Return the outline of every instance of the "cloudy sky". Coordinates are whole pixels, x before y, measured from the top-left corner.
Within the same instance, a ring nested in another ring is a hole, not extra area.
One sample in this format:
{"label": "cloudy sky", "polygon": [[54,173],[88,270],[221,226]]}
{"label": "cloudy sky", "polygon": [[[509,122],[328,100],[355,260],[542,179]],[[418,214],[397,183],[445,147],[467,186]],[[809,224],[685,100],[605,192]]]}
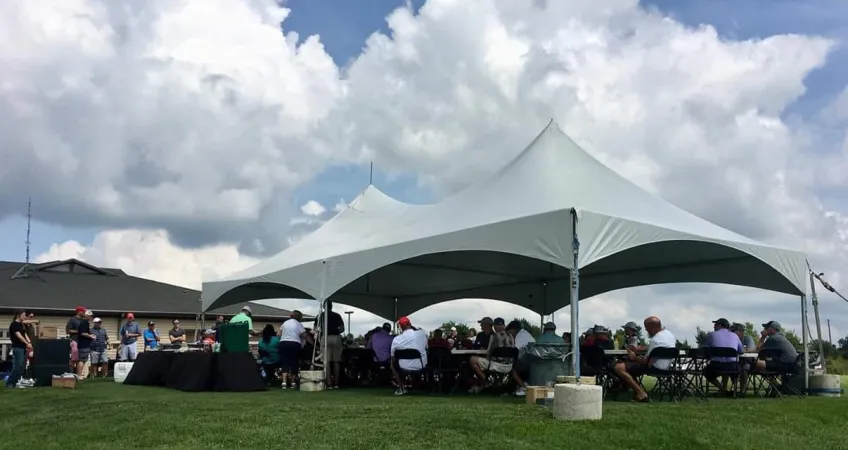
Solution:
{"label": "cloudy sky", "polygon": [[[376,165],[374,184],[397,199],[415,203],[433,202],[494,172],[514,155],[552,118],[581,146],[644,188],[719,225],[762,241],[807,251],[814,267],[848,292],[848,5],[838,0],[635,1],[541,0],[420,1],[244,0],[5,0],[0,6],[0,260],[23,260],[27,197],[32,196],[34,218],[32,252],[38,260],[75,257],[136,275],[192,287],[248,266],[280,250],[318,226],[367,185],[370,160]],[[614,326],[657,313],[674,333],[686,338],[718,316],[755,323],[775,318],[800,331],[799,299],[755,290],[721,286],[681,285],[623,290],[582,302],[582,323]],[[531,312],[500,303],[461,299],[416,313],[411,319],[429,329],[446,319],[473,321],[481,314],[534,317]],[[822,294],[822,315],[832,320],[834,339],[848,332],[848,305],[830,294]],[[355,333],[375,325],[380,319],[358,310],[353,316]],[[281,305],[315,311],[314,302],[289,302]],[[554,319],[565,326],[568,317],[563,310]]]}

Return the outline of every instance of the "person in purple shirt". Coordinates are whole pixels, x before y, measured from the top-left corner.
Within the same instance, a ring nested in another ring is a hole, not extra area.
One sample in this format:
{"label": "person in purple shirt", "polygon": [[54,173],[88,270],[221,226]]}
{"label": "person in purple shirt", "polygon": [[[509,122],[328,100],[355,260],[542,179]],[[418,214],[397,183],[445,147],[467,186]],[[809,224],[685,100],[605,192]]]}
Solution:
{"label": "person in purple shirt", "polygon": [[[728,320],[723,318],[713,321],[715,330],[708,335],[703,347],[716,348],[732,348],[740,355],[743,351],[743,347],[739,338],[736,333],[730,331],[730,324]],[[720,374],[739,370],[738,357],[712,357],[704,371],[704,376],[709,382],[719,389],[720,392],[725,394],[728,392],[726,387],[727,377],[723,375],[723,380],[719,384],[718,377]]]}
{"label": "person in purple shirt", "polygon": [[374,351],[375,359],[378,363],[389,363],[391,356],[391,345],[394,337],[390,334],[391,326],[389,323],[384,323],[381,328],[377,328],[366,345],[366,349],[370,349]]}

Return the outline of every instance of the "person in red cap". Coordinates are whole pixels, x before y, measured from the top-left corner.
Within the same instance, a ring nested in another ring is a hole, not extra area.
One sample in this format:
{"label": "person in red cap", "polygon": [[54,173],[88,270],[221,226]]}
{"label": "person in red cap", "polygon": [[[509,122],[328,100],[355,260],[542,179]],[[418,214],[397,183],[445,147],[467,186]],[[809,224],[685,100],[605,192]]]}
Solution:
{"label": "person in red cap", "polygon": [[78,329],[81,322],[84,318],[86,308],[82,306],[77,306],[75,310],[75,315],[69,319],[66,325],[66,333],[70,340],[70,360],[69,371],[75,373],[77,364],[79,360],[78,349]]}
{"label": "person in red cap", "polygon": [[138,337],[142,335],[139,325],[135,322],[134,313],[127,313],[127,322],[119,329],[120,341],[121,342],[120,349],[119,360],[124,361],[134,361],[137,357],[138,353],[137,344]]}
{"label": "person in red cap", "polygon": [[[423,370],[427,364],[427,336],[419,330],[414,329],[408,317],[401,317],[398,321],[398,325],[402,332],[392,340],[391,349],[391,369],[394,376],[397,387],[395,395],[405,395],[403,379],[400,374],[399,369],[405,371],[414,372]],[[409,350],[407,349],[416,350],[420,353],[420,359],[402,359],[398,360],[395,356],[396,350]]]}

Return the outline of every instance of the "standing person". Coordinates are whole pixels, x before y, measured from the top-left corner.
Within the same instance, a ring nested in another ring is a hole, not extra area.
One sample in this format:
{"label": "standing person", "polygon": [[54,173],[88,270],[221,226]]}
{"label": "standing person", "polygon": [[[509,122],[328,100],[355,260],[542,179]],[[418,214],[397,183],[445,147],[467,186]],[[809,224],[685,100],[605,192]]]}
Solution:
{"label": "standing person", "polygon": [[225,324],[225,322],[224,317],[220,315],[216,317],[216,321],[213,325],[211,329],[215,332],[214,336],[215,342],[218,342],[218,331],[221,326]]}
{"label": "standing person", "polygon": [[260,334],[253,329],[252,314],[252,309],[250,305],[245,305],[242,309],[240,313],[233,317],[229,322],[231,324],[242,323],[246,323],[248,328],[248,332],[250,336],[256,336]]}
{"label": "standing person", "polygon": [[137,342],[138,339],[141,335],[141,330],[137,323],[135,322],[133,313],[127,313],[127,320],[121,328],[119,332],[120,336],[120,354],[119,359],[122,361],[135,361],[138,355]]}
{"label": "standing person", "polygon": [[66,333],[70,339],[70,364],[69,369],[71,372],[75,372],[78,360],[78,333],[77,329],[80,323],[83,319],[86,308],[78,305],[75,310],[75,315],[70,319],[68,321],[66,325]]}
{"label": "standing person", "polygon": [[175,319],[172,321],[173,327],[169,332],[169,340],[172,345],[178,345],[182,346],[185,342],[185,330],[180,327],[180,323],[178,319]]}
{"label": "standing person", "polygon": [[[327,321],[327,355],[321,355],[326,366],[331,369],[327,371],[327,384],[330,389],[338,389],[340,384],[341,366],[343,346],[341,337],[345,330],[343,318],[340,315],[332,310],[332,302],[327,300],[326,305]],[[324,325],[324,312],[316,320],[315,325],[316,329],[321,329]],[[319,351],[323,351],[323,343],[319,343]]]}
{"label": "standing person", "polygon": [[107,331],[102,326],[102,322],[100,318],[94,318],[91,333],[96,337],[91,344],[90,356],[91,366],[90,376],[95,379],[99,371],[104,378],[108,376],[109,363],[108,354],[108,344],[109,340]]}
{"label": "standing person", "polygon": [[27,352],[32,350],[32,345],[27,340],[23,323],[26,317],[24,312],[20,311],[16,315],[9,328],[12,350],[12,369],[6,381],[6,388],[23,387],[27,387],[28,385],[18,383],[24,372]]}
{"label": "standing person", "polygon": [[75,373],[82,378],[84,378],[84,368],[89,359],[90,351],[92,342],[96,339],[96,335],[92,334],[89,321],[92,319],[93,313],[90,311],[86,311],[83,316],[83,320],[79,322],[78,329],[78,361]]}
{"label": "standing person", "polygon": [[[29,343],[34,345],[34,342],[37,337],[37,328],[39,324],[39,320],[36,319],[34,313],[28,312],[24,321],[23,322],[25,329],[25,335]],[[26,356],[26,367],[24,376],[24,380],[29,384],[34,384],[33,375],[33,356],[34,358],[33,350],[28,350]]]}
{"label": "standing person", "polygon": [[303,347],[306,341],[312,342],[311,337],[301,323],[303,317],[300,311],[296,310],[291,312],[290,319],[286,320],[281,326],[280,331],[279,350],[282,373],[282,389],[289,387],[298,387],[298,377],[300,365],[300,361]]}
{"label": "standing person", "polygon": [[148,327],[143,333],[144,344],[145,350],[151,349],[151,350],[159,348],[160,336],[158,330],[156,330],[155,321],[148,321]]}

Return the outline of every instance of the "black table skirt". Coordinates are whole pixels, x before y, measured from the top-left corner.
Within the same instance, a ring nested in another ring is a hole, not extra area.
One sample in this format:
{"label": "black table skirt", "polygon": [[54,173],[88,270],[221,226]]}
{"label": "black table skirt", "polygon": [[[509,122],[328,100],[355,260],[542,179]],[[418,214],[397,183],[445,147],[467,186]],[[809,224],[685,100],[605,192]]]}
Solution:
{"label": "black table skirt", "polygon": [[189,352],[181,353],[158,351],[160,352],[144,352],[139,355],[124,383],[130,385],[161,386],[188,392],[213,391],[246,392],[267,390],[254,358],[251,353],[223,353]]}

